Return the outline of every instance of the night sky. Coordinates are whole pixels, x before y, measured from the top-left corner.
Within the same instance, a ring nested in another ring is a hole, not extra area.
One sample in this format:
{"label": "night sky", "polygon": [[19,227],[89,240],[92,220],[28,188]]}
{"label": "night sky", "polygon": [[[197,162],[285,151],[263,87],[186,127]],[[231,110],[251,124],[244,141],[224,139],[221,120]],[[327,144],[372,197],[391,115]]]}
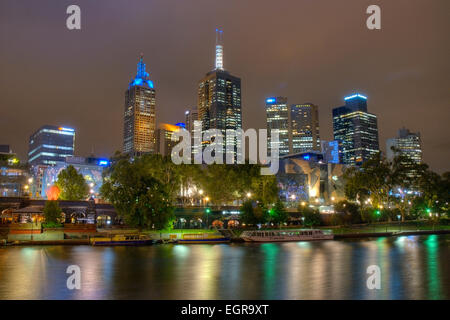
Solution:
{"label": "night sky", "polygon": [[[87,156],[93,151],[98,156],[107,156],[122,148],[124,93],[131,78],[135,74],[138,55],[142,51],[157,92],[157,122],[175,123],[184,120],[184,110],[197,104],[197,82],[213,68],[215,29],[220,26],[224,31],[224,68],[242,79],[243,128],[265,128],[264,98],[274,95],[288,96],[288,103],[313,102],[319,106],[321,139],[332,139],[332,108],[343,104],[343,97],[356,91],[368,96],[368,110],[378,116],[380,146],[384,151],[386,139],[395,136],[401,126],[421,132],[424,146],[424,160],[439,173],[450,169],[450,41],[450,0],[444,0],[369,0],[222,0],[144,0],[36,1],[0,0],[0,144],[10,144],[22,159],[26,159],[29,135],[44,124],[65,125],[76,129],[76,155]],[[72,32],[66,28],[66,7],[74,3],[81,7],[82,30]],[[381,30],[370,31],[366,27],[366,8],[373,3],[381,6]]]}

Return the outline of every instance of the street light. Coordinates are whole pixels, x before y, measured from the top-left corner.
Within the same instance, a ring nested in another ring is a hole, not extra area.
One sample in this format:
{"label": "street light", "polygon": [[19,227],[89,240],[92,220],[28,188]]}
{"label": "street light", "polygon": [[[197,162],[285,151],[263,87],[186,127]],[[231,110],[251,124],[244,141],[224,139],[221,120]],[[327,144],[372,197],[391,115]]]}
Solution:
{"label": "street light", "polygon": [[293,193],[290,197],[292,201],[293,199],[293,202],[296,198],[296,195],[294,194]]}
{"label": "street light", "polygon": [[246,198],[251,198],[252,194],[249,192],[247,192],[246,196],[248,197]]}
{"label": "street light", "polygon": [[200,196],[201,195],[203,194],[203,190],[201,188],[199,191]]}

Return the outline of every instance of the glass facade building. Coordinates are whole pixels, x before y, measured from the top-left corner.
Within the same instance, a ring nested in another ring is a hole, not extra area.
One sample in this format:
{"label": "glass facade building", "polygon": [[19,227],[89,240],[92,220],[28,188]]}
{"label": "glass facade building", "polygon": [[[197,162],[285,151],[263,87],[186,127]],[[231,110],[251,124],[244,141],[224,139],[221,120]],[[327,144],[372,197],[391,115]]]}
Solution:
{"label": "glass facade building", "polygon": [[290,109],[291,123],[291,130],[292,148],[291,153],[299,153],[313,150],[320,151],[321,147],[320,142],[319,125],[318,106],[311,103],[305,103],[303,104],[293,104]]}
{"label": "glass facade building", "polygon": [[[414,164],[418,164],[422,163],[422,146],[421,137],[420,133],[414,133],[405,128],[399,130],[397,137],[386,140],[386,155],[388,160],[392,161],[396,154],[400,153],[408,157]],[[410,175],[415,174],[411,171]],[[393,147],[396,150],[392,150]]]}
{"label": "glass facade building", "polygon": [[154,83],[150,80],[149,75],[146,71],[146,65],[143,61],[143,57],[141,54],[137,67],[137,73],[134,79],[132,79],[125,94],[124,127],[124,131],[123,152],[136,155],[155,152],[156,136],[156,104]]}
{"label": "glass facade building", "polygon": [[290,136],[289,132],[290,128],[289,124],[290,122],[290,114],[288,106],[286,97],[271,97],[266,99],[266,103],[265,107],[266,111],[266,117],[268,140],[268,154],[271,154],[271,149],[276,147],[276,143],[272,141],[271,132],[272,130],[277,129],[279,132],[279,138],[278,145],[279,155],[285,155],[289,154],[291,149],[290,141]]}
{"label": "glass facade building", "polygon": [[326,163],[338,163],[340,162],[339,155],[339,142],[334,140],[332,141],[321,141],[321,147],[323,156]]}
{"label": "glass facade building", "polygon": [[75,138],[75,130],[70,128],[46,125],[36,131],[29,139],[28,163],[33,166],[40,165],[52,165],[59,161],[65,161],[65,157],[73,156],[74,152]]}
{"label": "glass facade building", "polygon": [[337,108],[333,108],[333,126],[334,140],[339,141],[339,145],[340,159],[342,163],[350,165],[360,165],[367,160],[373,155],[379,152],[379,143],[377,121],[376,115],[372,114],[367,111],[367,97],[360,94],[355,94],[345,98],[345,105]]}

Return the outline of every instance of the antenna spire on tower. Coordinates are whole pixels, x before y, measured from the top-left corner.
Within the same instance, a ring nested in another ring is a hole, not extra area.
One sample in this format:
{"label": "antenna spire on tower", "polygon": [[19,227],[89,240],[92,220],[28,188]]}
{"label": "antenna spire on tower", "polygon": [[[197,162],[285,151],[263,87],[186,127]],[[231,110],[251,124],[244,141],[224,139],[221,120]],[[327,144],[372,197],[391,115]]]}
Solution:
{"label": "antenna spire on tower", "polygon": [[215,65],[215,69],[218,70],[224,70],[223,65],[223,30],[219,29],[216,29],[216,48]]}

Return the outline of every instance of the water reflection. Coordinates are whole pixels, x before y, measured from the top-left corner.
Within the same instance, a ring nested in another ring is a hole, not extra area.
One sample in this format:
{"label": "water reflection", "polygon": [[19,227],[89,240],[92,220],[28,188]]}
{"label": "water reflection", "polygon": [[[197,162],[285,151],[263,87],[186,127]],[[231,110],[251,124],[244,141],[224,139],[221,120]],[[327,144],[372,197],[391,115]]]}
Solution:
{"label": "water reflection", "polygon": [[[147,247],[108,247],[70,246],[14,247],[0,248],[0,299],[223,299],[450,299],[450,246],[450,236],[429,235],[349,241],[214,245],[166,245]],[[82,274],[82,290],[68,290],[66,286],[66,268],[72,264],[80,265]],[[381,270],[381,290],[369,290],[365,284],[369,275],[365,272],[370,265],[378,265]]]}

